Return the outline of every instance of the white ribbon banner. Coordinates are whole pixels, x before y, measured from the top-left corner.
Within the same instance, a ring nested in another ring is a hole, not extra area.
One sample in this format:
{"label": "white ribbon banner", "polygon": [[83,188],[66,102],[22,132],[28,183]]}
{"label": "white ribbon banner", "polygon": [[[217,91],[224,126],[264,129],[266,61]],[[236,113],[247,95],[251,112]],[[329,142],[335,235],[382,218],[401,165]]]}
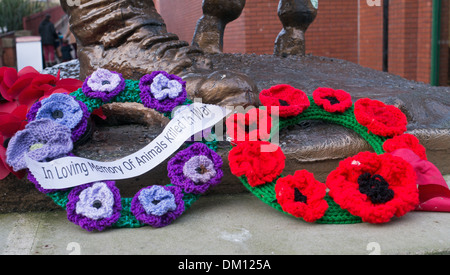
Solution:
{"label": "white ribbon banner", "polygon": [[25,156],[26,162],[30,171],[44,189],[64,189],[82,185],[88,183],[107,180],[118,180],[136,177],[146,173],[154,168],[178,150],[184,143],[187,139],[203,130],[214,126],[232,111],[218,106],[199,103],[193,103],[174,117],[165,128],[161,134],[145,147],[137,152],[126,157],[112,162],[101,162],[78,157],[66,157],[44,163],[38,162]]}

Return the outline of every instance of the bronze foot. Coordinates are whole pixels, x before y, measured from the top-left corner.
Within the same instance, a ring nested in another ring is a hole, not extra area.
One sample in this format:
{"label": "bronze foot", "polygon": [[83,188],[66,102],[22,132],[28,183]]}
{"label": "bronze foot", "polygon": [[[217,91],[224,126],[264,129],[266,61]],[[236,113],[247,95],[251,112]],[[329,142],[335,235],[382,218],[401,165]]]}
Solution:
{"label": "bronze foot", "polygon": [[198,46],[208,53],[221,53],[223,50],[223,38],[226,25],[238,18],[241,14],[246,2],[245,0],[203,0],[202,7],[203,11],[203,15],[198,21],[194,35],[192,45]]}
{"label": "bronze foot", "polygon": [[317,7],[314,6],[312,2],[318,3],[316,1],[306,0],[280,0],[278,11],[278,15],[283,26],[283,28],[279,34],[275,42],[274,55],[282,56],[293,55],[305,55],[305,39],[304,35],[308,27],[314,20],[317,14]]}

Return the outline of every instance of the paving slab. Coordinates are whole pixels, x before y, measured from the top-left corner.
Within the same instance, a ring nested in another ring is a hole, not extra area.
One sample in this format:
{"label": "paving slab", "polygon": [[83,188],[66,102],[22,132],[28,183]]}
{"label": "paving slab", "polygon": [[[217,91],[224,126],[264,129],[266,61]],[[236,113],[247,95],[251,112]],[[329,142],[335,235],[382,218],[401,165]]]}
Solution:
{"label": "paving slab", "polygon": [[0,214],[0,254],[13,255],[182,255],[361,255],[379,254],[383,255],[410,254],[450,254],[450,213],[411,212],[384,225],[361,224],[337,225],[309,224],[279,212],[263,203],[249,193],[233,195],[217,194],[203,197],[171,225],[160,229],[145,227],[137,229],[113,229],[102,232],[88,232],[69,222],[64,211],[52,211],[28,213]]}

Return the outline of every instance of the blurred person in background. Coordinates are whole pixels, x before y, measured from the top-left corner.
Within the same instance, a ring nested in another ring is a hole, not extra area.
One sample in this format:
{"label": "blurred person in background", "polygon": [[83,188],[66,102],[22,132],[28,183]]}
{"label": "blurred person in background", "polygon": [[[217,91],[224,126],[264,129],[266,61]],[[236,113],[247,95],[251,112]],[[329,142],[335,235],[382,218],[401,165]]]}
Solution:
{"label": "blurred person in background", "polygon": [[62,56],[62,61],[65,62],[72,60],[73,58],[71,53],[73,49],[72,48],[67,39],[64,39],[62,42],[61,50]]}
{"label": "blurred person in background", "polygon": [[76,60],[77,58],[77,44],[75,36],[74,36],[70,30],[70,28],[69,27],[64,37],[64,39],[67,39],[70,46],[72,46],[72,47],[74,51],[74,56]]}
{"label": "blurred person in background", "polygon": [[56,65],[55,50],[55,40],[58,39],[58,35],[55,30],[54,24],[50,20],[51,17],[48,13],[40,24],[39,27],[39,31],[41,38],[43,49],[45,63],[45,67],[50,67]]}

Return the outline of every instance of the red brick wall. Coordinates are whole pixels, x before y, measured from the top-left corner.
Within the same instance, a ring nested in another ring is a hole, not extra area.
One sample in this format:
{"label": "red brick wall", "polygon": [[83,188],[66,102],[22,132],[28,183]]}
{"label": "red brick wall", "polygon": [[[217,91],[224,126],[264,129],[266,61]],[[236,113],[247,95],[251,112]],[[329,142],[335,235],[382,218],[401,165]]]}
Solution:
{"label": "red brick wall", "polygon": [[[307,52],[317,55],[335,57],[357,62],[357,55],[354,54],[357,49],[357,6],[353,1],[345,0],[320,0],[319,5],[319,10],[317,18],[306,33],[306,46]],[[282,27],[277,14],[278,0],[248,0],[245,8],[240,18],[230,23],[226,28],[224,42],[224,52],[234,53],[239,52],[262,54],[272,54],[275,40]],[[180,39],[191,42],[196,23],[202,14],[201,7],[201,0],[155,0],[156,4],[165,20],[168,30],[179,35]],[[339,7],[339,13],[336,13],[336,7]]]}
{"label": "red brick wall", "polygon": [[224,47],[223,51],[226,53],[246,53],[247,51],[246,47],[247,43],[247,40],[251,41],[246,34],[246,12],[243,12],[240,17],[236,20],[227,25],[224,36]]}
{"label": "red brick wall", "polygon": [[358,6],[356,1],[352,0],[320,0],[319,5],[318,14],[315,20],[310,26],[306,33],[306,52],[314,55],[332,57],[343,59],[353,62],[358,62],[357,28],[357,10]]}
{"label": "red brick wall", "polygon": [[167,26],[167,30],[178,35],[180,39],[191,43],[195,29],[196,24],[198,20],[202,15],[202,0],[187,0],[183,1],[179,0],[155,0],[155,5],[159,10],[159,12],[162,16]]}
{"label": "red brick wall", "polygon": [[[317,18],[309,28],[306,34],[306,52],[314,55],[331,57],[348,60],[378,70],[382,70],[383,5],[370,7],[365,0],[320,0]],[[389,43],[389,72],[399,75],[408,79],[426,82],[430,82],[432,0],[390,0]],[[225,32],[224,45],[224,52],[231,53],[244,52],[242,53],[272,54],[275,40],[282,27],[277,15],[278,0],[247,0],[246,6],[240,18],[228,25]],[[197,20],[202,16],[201,4],[203,0],[155,0],[156,4],[165,20],[169,31],[178,34],[180,38],[191,43]],[[441,55],[440,72],[442,85],[447,82],[449,71],[448,59],[449,51],[448,45],[449,1],[442,1],[442,20]]]}
{"label": "red brick wall", "polygon": [[42,12],[31,15],[22,19],[24,29],[26,30],[30,30],[31,31],[33,36],[39,36],[39,26],[42,21],[45,17],[46,13],[51,15],[51,19],[50,19],[54,24],[64,16],[65,14],[61,6],[57,6],[52,8],[51,8]]}
{"label": "red brick wall", "polygon": [[383,26],[383,11],[382,7],[374,6],[370,6],[363,2],[366,1],[360,1],[360,10],[359,19],[360,25],[359,34],[360,32],[359,41],[359,64],[363,66],[379,70],[382,70],[383,64]]}
{"label": "red brick wall", "polygon": [[430,83],[431,63],[431,45],[432,13],[432,0],[427,0],[425,1],[419,1],[418,18],[418,24],[421,28],[418,28],[417,41],[418,46],[417,61],[418,66],[417,71],[417,76],[416,80],[421,82]]}
{"label": "red brick wall", "polygon": [[[246,39],[245,40],[245,53],[268,54],[273,54],[275,40],[282,27],[277,14],[278,2],[277,0],[248,0],[243,12],[244,16],[245,32]],[[227,37],[234,36],[230,32]],[[225,46],[227,41],[224,42]]]}

